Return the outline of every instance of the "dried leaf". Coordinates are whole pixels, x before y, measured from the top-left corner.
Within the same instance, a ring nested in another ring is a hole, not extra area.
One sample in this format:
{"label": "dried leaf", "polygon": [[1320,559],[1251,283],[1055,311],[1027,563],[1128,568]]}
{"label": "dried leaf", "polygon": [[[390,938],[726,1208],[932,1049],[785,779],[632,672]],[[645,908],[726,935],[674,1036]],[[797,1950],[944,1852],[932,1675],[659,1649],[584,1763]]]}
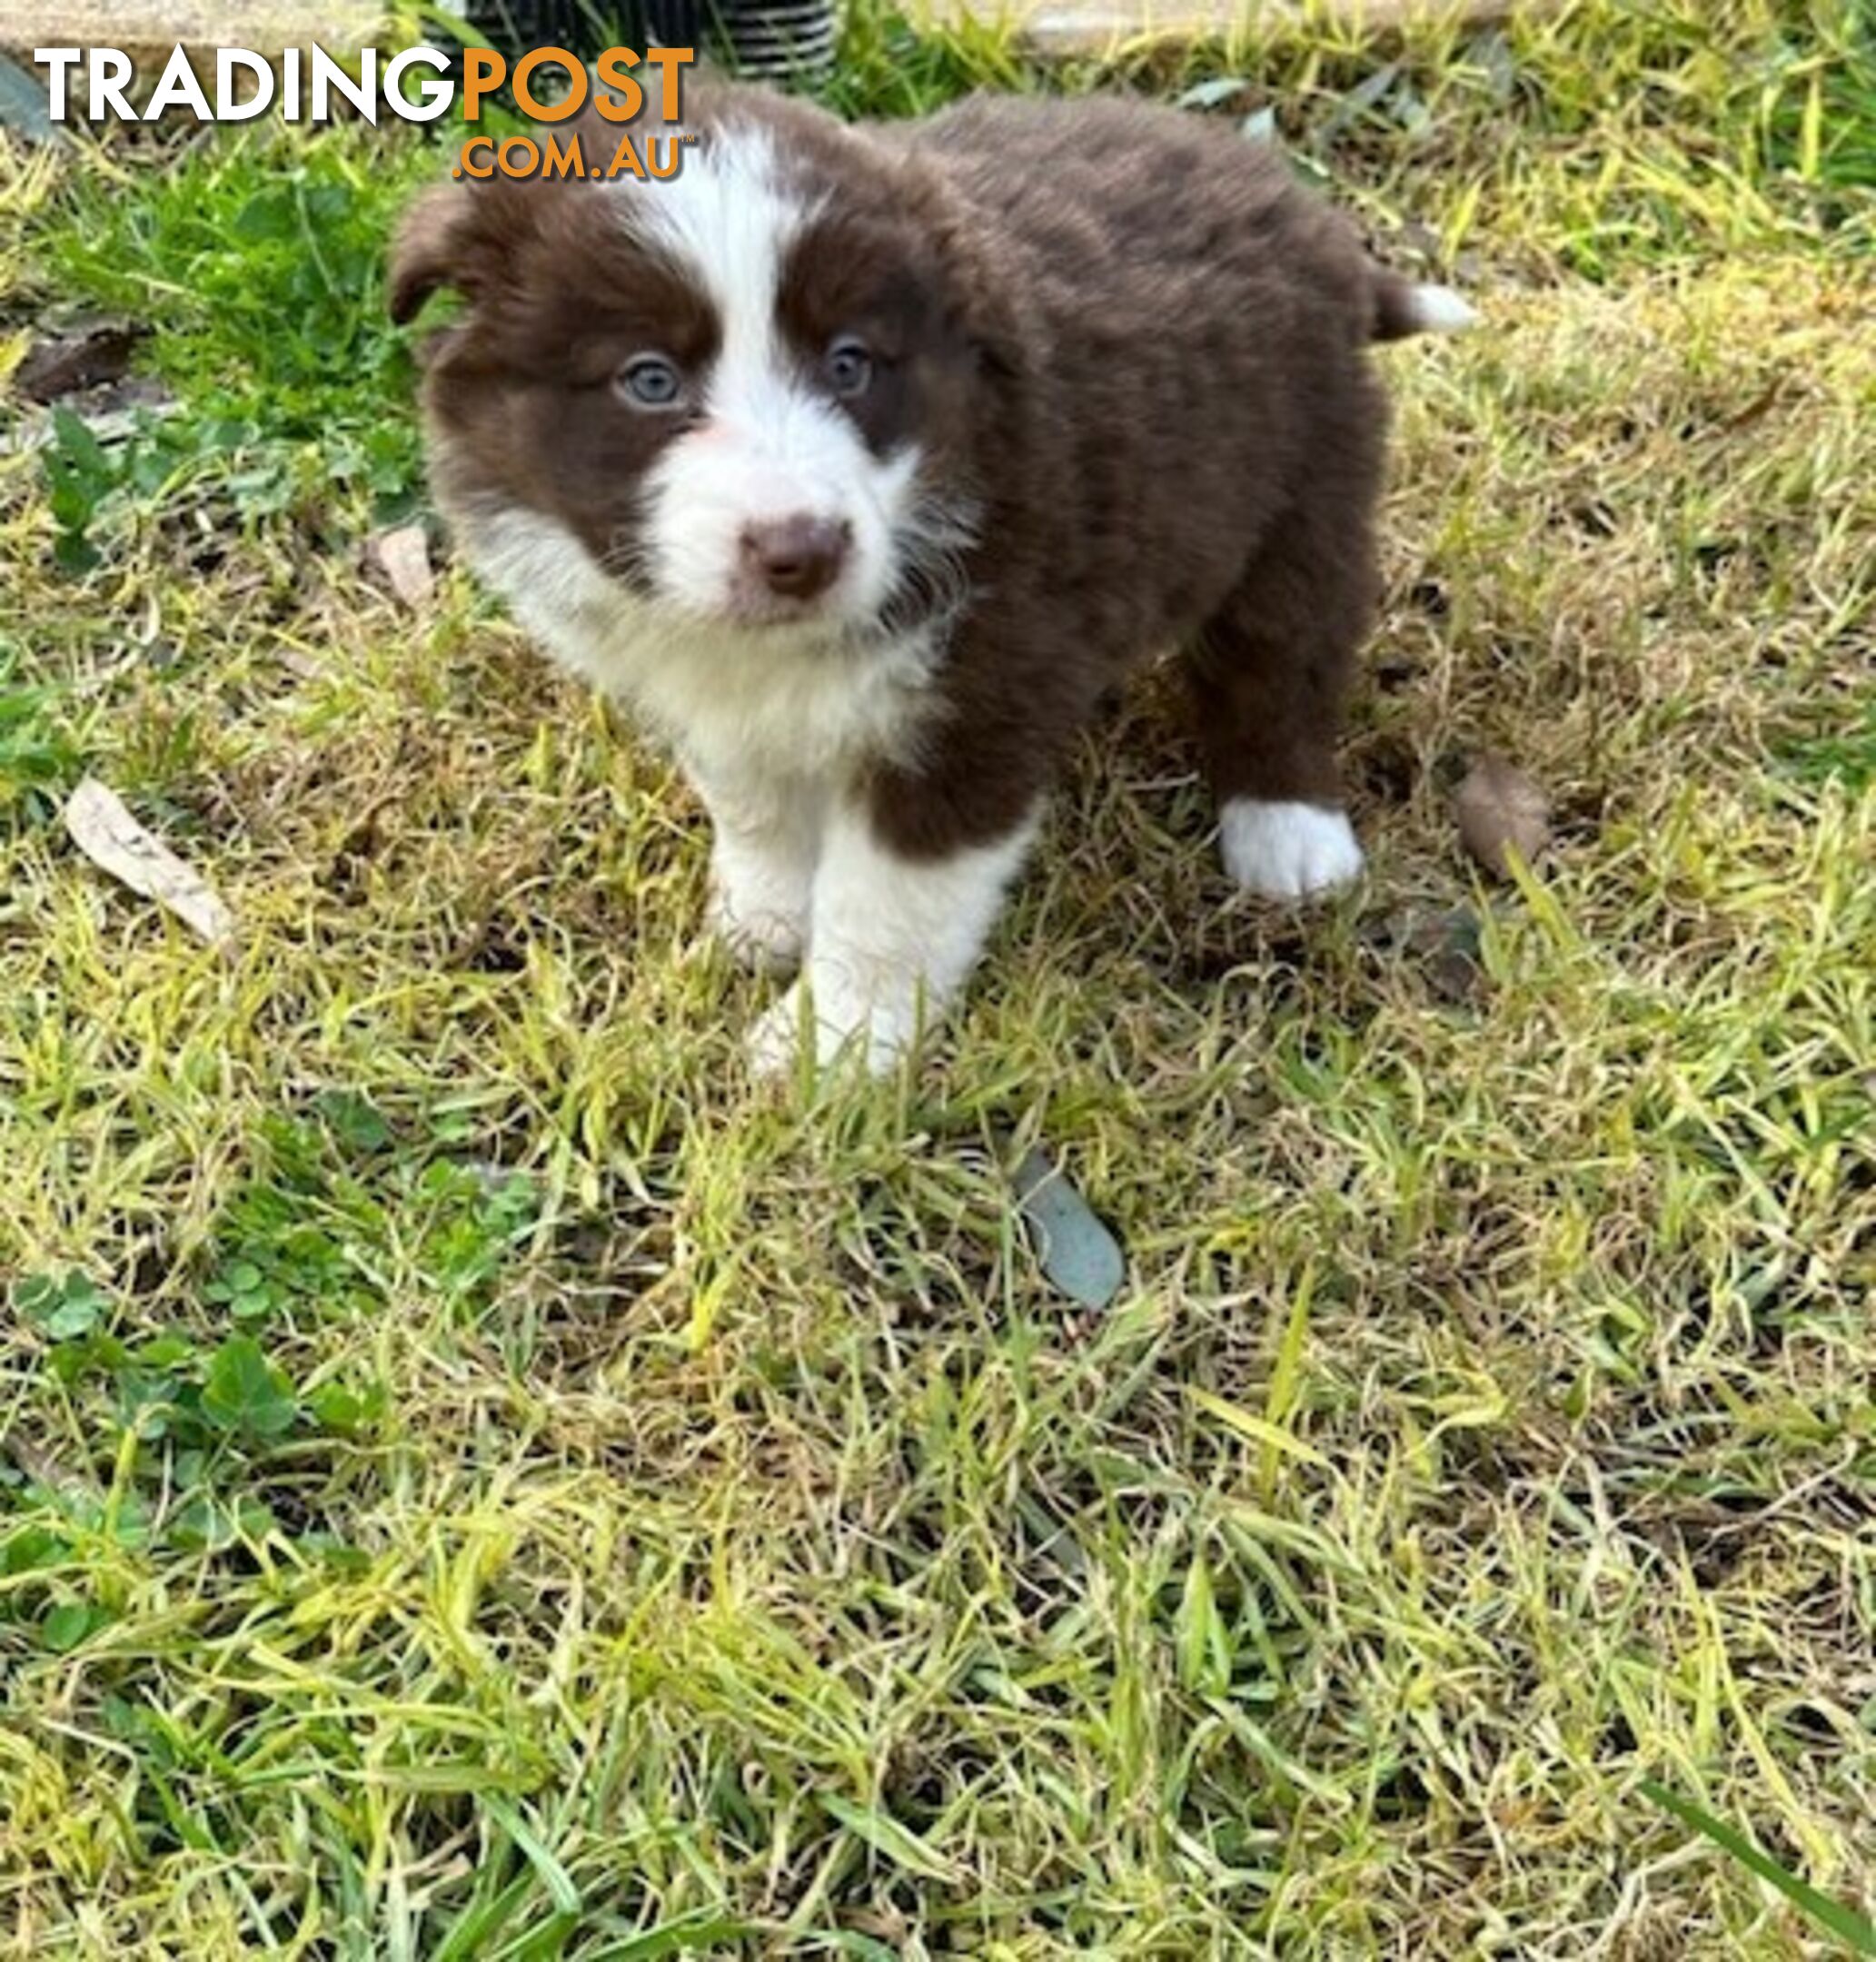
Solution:
{"label": "dried leaf", "polygon": [[311,681],[320,679],[325,671],[323,666],[316,657],[304,649],[283,642],[277,650],[277,658],[283,667],[298,679]]}
{"label": "dried leaf", "polygon": [[426,534],[422,524],[411,524],[375,533],[367,544],[368,555],[384,575],[397,598],[412,611],[421,609],[431,599],[434,583]]}
{"label": "dried leaf", "polygon": [[1484,756],[1474,763],[1455,794],[1455,808],[1461,837],[1470,854],[1486,870],[1502,878],[1510,877],[1510,853],[1514,851],[1525,865],[1533,863],[1546,845],[1550,836],[1547,801],[1535,781],[1501,757]]}
{"label": "dried leaf", "polygon": [[39,340],[15,370],[15,384],[19,393],[29,401],[47,404],[60,396],[117,381],[125,373],[139,342],[152,331],[142,323],[105,322]]}
{"label": "dried leaf", "polygon": [[235,936],[235,917],[205,881],[139,823],[115,794],[97,780],[86,778],[73,790],[65,810],[65,826],[74,844],[94,864],[142,897],[156,900],[212,946],[230,946]]}
{"label": "dried leaf", "polygon": [[1106,1309],[1125,1283],[1126,1261],[1117,1240],[1048,1155],[1039,1148],[1031,1148],[1019,1162],[1014,1175],[1018,1205],[1035,1240],[1037,1257],[1046,1275],[1057,1288],[1084,1308],[1096,1312]]}
{"label": "dried leaf", "polygon": [[101,391],[105,398],[128,402],[133,406],[87,412],[80,419],[68,409],[55,408],[50,415],[31,410],[13,419],[12,426],[0,433],[0,456],[34,452],[50,446],[55,438],[59,415],[74,415],[97,444],[108,448],[133,436],[148,418],[168,418],[180,412],[181,405],[163,393],[159,385],[144,377],[133,377]]}

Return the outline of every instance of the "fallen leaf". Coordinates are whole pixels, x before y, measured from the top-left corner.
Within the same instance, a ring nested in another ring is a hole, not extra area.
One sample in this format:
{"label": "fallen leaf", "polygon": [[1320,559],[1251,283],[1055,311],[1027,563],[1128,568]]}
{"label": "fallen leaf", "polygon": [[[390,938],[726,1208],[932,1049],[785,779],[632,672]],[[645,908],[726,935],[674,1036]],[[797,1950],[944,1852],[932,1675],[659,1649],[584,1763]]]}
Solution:
{"label": "fallen leaf", "polygon": [[1034,1239],[1037,1259],[1045,1274],[1057,1288],[1085,1309],[1097,1312],[1106,1309],[1125,1283],[1126,1264],[1118,1243],[1050,1157],[1039,1148],[1030,1148],[1017,1165],[1014,1179],[1018,1206]]}
{"label": "fallen leaf", "polygon": [[[167,418],[180,412],[181,405],[163,393],[161,385],[145,377],[133,377],[97,391],[102,398],[133,405],[92,412],[87,401],[86,412],[79,419],[99,444],[108,447],[133,436],[148,418]],[[0,456],[28,453],[48,447],[55,439],[57,417],[71,411],[55,407],[50,415],[35,407],[13,418],[9,428],[0,433]]]}
{"label": "fallen leaf", "polygon": [[373,534],[367,545],[367,555],[384,575],[396,597],[407,607],[416,611],[431,599],[434,583],[426,534],[422,524],[410,524]]}
{"label": "fallen leaf", "polygon": [[96,779],[86,778],[73,790],[65,808],[65,822],[74,845],[95,865],[141,896],[156,900],[213,946],[232,945],[235,933],[234,916],[204,880],[137,821],[115,793]]}
{"label": "fallen leaf", "polygon": [[1374,72],[1343,95],[1335,109],[1330,113],[1315,134],[1315,146],[1319,152],[1327,148],[1345,130],[1378,107],[1395,88],[1402,74],[1402,64],[1396,60]]}
{"label": "fallen leaf", "polygon": [[1455,808],[1461,839],[1474,859],[1488,871],[1500,877],[1510,877],[1510,853],[1514,851],[1526,866],[1534,862],[1546,845],[1550,835],[1547,800],[1534,780],[1502,758],[1488,755],[1476,760],[1455,793]]}
{"label": "fallen leaf", "polygon": [[1204,80],[1187,88],[1176,98],[1174,106],[1184,109],[1208,109],[1217,107],[1243,94],[1250,85],[1249,80],[1241,76],[1228,75]]}
{"label": "fallen leaf", "polygon": [[5,53],[0,53],[0,126],[32,143],[65,140],[66,133],[51,120],[45,84]]}

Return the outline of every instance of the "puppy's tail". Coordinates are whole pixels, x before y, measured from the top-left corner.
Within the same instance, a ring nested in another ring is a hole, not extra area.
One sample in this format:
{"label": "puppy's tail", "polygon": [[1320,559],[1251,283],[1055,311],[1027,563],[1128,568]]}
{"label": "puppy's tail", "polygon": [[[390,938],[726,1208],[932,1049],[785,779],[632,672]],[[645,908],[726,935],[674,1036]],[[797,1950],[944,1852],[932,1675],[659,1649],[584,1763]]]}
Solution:
{"label": "puppy's tail", "polygon": [[1384,342],[1429,332],[1455,332],[1473,325],[1479,317],[1476,312],[1455,290],[1441,284],[1415,283],[1387,269],[1376,268],[1373,283],[1374,311],[1372,339]]}

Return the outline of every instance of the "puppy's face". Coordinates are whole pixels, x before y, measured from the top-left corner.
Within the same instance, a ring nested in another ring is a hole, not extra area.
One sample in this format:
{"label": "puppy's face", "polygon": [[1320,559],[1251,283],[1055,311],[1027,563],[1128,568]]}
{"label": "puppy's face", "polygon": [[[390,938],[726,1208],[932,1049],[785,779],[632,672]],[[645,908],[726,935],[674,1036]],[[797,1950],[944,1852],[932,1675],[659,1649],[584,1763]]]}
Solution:
{"label": "puppy's face", "polygon": [[[542,515],[571,531],[611,579],[690,618],[754,629],[793,621],[865,628],[901,603],[937,533],[956,521],[966,403],[985,355],[965,282],[890,160],[821,116],[764,98],[736,96],[738,114],[706,124],[672,180],[611,183],[490,181],[433,192],[408,219],[392,266],[392,312],[408,319],[435,286],[459,287],[469,309],[432,347],[426,391],[442,494],[463,513]],[[616,139],[588,128],[588,153],[607,156]]]}

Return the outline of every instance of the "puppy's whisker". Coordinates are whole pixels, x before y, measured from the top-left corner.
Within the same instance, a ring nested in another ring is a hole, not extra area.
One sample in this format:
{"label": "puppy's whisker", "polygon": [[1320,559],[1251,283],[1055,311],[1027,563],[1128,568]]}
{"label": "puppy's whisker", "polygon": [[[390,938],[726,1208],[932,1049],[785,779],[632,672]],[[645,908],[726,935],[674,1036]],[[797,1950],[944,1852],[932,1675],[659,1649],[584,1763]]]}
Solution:
{"label": "puppy's whisker", "polygon": [[632,530],[620,525],[610,532],[606,549],[596,560],[600,569],[608,576],[641,590],[649,590],[654,586],[652,560],[643,540]]}
{"label": "puppy's whisker", "polygon": [[894,531],[895,580],[878,613],[878,625],[888,634],[921,619],[945,621],[967,607],[973,589],[968,556],[978,541],[978,518],[975,505],[962,498],[927,494],[917,500]]}

